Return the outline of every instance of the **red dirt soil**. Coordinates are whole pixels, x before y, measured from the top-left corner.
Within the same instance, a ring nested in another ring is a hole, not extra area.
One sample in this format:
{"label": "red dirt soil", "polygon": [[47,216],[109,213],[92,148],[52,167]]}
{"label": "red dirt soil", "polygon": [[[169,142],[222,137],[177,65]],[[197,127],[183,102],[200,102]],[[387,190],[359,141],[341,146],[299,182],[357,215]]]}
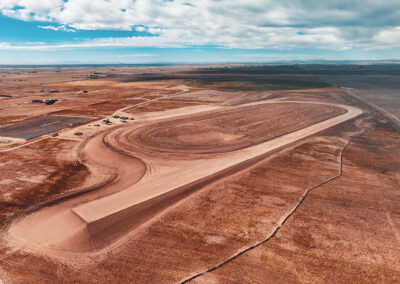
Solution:
{"label": "red dirt soil", "polygon": [[[103,248],[152,217],[162,209],[173,204],[180,199],[192,192],[191,188],[195,188],[210,180],[214,180],[230,173],[232,168],[242,169],[242,163],[270,151],[278,148],[326,128],[361,114],[358,109],[347,107],[348,113],[340,115],[343,111],[338,108],[318,105],[324,116],[318,111],[314,113],[315,103],[310,105],[314,108],[309,109],[307,104],[297,106],[305,115],[301,115],[295,112],[290,112],[302,123],[312,124],[303,129],[291,133],[273,140],[268,141],[270,134],[281,135],[271,122],[269,131],[265,131],[266,125],[260,128],[249,127],[257,117],[260,121],[266,120],[265,114],[265,103],[254,107],[240,107],[235,111],[219,111],[215,117],[212,112],[208,115],[199,115],[191,116],[190,121],[200,121],[208,125],[210,120],[217,119],[221,125],[228,125],[231,120],[230,115],[242,115],[252,110],[254,119],[241,121],[243,135],[258,145],[253,147],[244,140],[243,150],[234,152],[223,158],[217,158],[212,161],[213,167],[206,167],[209,161],[201,160],[159,162],[154,156],[151,160],[145,159],[147,174],[143,179],[144,169],[144,164],[130,161],[129,158],[108,149],[102,144],[104,133],[89,141],[85,148],[86,157],[93,163],[108,167],[116,166],[119,170],[117,181],[107,185],[98,192],[111,194],[111,190],[117,193],[103,198],[99,195],[88,200],[80,198],[41,210],[21,219],[16,221],[10,228],[9,235],[10,242],[34,249],[53,256],[65,258],[65,254],[59,250],[87,252],[93,252]],[[219,152],[231,151],[229,141],[226,141],[226,149]],[[252,133],[262,137],[257,142]],[[181,121],[167,120],[172,125]],[[133,171],[138,173],[137,178],[132,178]],[[283,103],[287,107],[293,107],[292,103]],[[336,117],[324,121],[327,115]],[[131,128],[121,128],[130,133]],[[120,136],[116,136],[116,142],[121,141]],[[103,152],[101,159],[97,156],[99,152]],[[266,132],[250,132],[258,129]],[[31,223],[37,223],[35,227],[31,227]],[[71,258],[70,253],[66,253],[67,258]],[[258,109],[262,116],[257,116]],[[139,181],[138,186],[131,187]],[[192,154],[196,154],[195,147]],[[177,200],[175,196],[181,196]],[[319,123],[314,123],[323,120]]]}
{"label": "red dirt soil", "polygon": [[[82,138],[72,134],[53,139],[46,138],[0,154],[0,281],[20,283],[179,283],[187,281],[194,283],[288,283],[332,282],[385,283],[400,283],[400,214],[397,206],[400,202],[400,134],[379,112],[336,88],[265,92],[226,92],[210,90],[194,90],[177,81],[159,82],[129,82],[131,75],[145,72],[168,73],[185,67],[170,67],[71,69],[33,71],[5,71],[0,86],[13,91],[13,98],[1,101],[0,118],[11,124],[49,114],[59,113],[82,115],[89,112],[99,118],[121,110],[122,114],[134,111],[136,120],[130,123],[87,130]],[[126,220],[109,227],[88,228],[84,218],[105,218],[107,225],[121,220],[120,216],[109,223],[107,210],[118,210],[125,203],[133,208]],[[57,104],[44,108],[25,102],[34,98],[42,99],[49,96],[60,98]],[[281,138],[281,147],[269,152],[269,142]],[[58,89],[59,93],[37,94],[38,88]],[[175,191],[176,186],[192,181],[188,187]],[[84,97],[76,93],[84,88],[90,91]],[[134,206],[144,198],[148,207]],[[348,113],[343,114],[341,105],[351,106]],[[197,183],[200,173],[204,173],[206,178]],[[167,195],[152,198],[166,189]],[[356,109],[362,109],[365,114],[358,116]],[[222,174],[209,176],[217,170],[222,170]],[[118,202],[107,203],[115,197]],[[157,101],[146,102],[150,98]]]}

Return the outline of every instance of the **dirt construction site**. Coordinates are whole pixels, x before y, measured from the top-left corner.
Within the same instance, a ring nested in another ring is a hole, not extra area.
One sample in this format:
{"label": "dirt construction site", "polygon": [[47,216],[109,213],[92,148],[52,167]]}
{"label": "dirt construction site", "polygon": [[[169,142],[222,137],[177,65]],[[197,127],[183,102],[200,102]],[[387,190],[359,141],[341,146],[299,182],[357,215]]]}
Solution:
{"label": "dirt construction site", "polygon": [[57,67],[0,69],[0,283],[357,283],[400,283],[400,126],[397,115],[390,107],[399,102],[393,91],[381,100],[344,85],[337,85],[338,79],[329,75],[331,66],[257,65],[189,66],[137,66]]}

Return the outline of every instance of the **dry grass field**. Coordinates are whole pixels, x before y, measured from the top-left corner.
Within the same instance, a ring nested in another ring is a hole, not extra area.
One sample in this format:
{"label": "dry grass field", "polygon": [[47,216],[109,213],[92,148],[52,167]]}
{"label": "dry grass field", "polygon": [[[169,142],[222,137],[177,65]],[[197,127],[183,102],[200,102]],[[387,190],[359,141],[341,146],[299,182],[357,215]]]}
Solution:
{"label": "dry grass field", "polygon": [[[276,65],[256,66],[197,66],[192,66],[23,68],[0,69],[0,283],[236,283],[395,283],[400,281],[400,136],[396,122],[377,107],[399,103],[397,96],[381,94],[384,99],[353,96],[332,80],[343,71],[321,66]],[[30,102],[48,98],[58,99],[54,105]]]}

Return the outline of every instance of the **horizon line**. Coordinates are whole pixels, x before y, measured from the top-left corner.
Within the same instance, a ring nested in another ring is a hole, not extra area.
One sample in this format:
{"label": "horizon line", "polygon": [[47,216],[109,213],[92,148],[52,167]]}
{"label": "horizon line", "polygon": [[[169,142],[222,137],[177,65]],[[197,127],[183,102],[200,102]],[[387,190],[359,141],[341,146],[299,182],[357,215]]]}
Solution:
{"label": "horizon line", "polygon": [[234,65],[241,65],[246,64],[250,65],[265,64],[287,64],[294,63],[292,64],[323,63],[393,63],[400,63],[400,59],[393,59],[371,60],[331,60],[317,59],[315,60],[290,60],[268,61],[261,61],[257,62],[253,61],[243,61],[239,62],[237,61],[215,62],[169,62],[135,63],[50,63],[36,64],[32,63],[20,64],[4,64],[0,63],[0,68],[11,67],[30,67],[69,66],[74,67],[97,66],[166,66],[189,65],[227,65],[225,64]]}

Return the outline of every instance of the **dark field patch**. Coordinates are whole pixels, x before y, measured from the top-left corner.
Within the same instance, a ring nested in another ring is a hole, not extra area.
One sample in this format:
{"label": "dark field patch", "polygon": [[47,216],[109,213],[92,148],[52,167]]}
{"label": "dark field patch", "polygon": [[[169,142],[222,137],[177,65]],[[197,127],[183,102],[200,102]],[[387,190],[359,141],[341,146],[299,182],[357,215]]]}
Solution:
{"label": "dark field patch", "polygon": [[303,64],[300,66],[313,74],[318,75],[354,75],[396,75],[396,76],[400,75],[400,65],[397,63],[387,64],[389,63],[377,63],[373,64]]}
{"label": "dark field patch", "polygon": [[69,127],[75,125],[83,123],[91,120],[92,118],[88,117],[72,116],[46,116],[18,123],[11,125],[0,127],[0,136],[7,137],[20,138],[28,140],[45,134]]}
{"label": "dark field patch", "polygon": [[316,81],[308,78],[306,79],[288,79],[280,78],[276,79],[260,78],[253,78],[250,80],[234,81],[226,83],[222,83],[217,81],[209,80],[204,80],[196,82],[192,82],[192,84],[188,84],[197,87],[204,87],[213,88],[218,90],[237,91],[252,91],[275,90],[289,90],[304,89],[319,88],[323,88],[331,86],[330,84],[324,82]]}
{"label": "dark field patch", "polygon": [[295,65],[266,65],[262,66],[252,66],[221,68],[204,68],[196,70],[170,73],[165,73],[139,74],[120,79],[124,82],[167,81],[181,81],[187,85],[198,88],[212,88],[217,90],[240,91],[286,90],[319,88],[330,87],[330,84],[321,80],[313,74]]}
{"label": "dark field patch", "polygon": [[4,94],[0,95],[0,100],[2,100],[12,98],[12,96],[10,95],[2,95]]}
{"label": "dark field patch", "polygon": [[57,114],[64,115],[80,115],[103,116],[108,116],[113,114],[117,110],[127,106],[141,103],[145,101],[144,99],[130,98],[131,99],[116,100],[112,100],[104,102],[95,103],[77,108],[70,109],[57,112]]}

